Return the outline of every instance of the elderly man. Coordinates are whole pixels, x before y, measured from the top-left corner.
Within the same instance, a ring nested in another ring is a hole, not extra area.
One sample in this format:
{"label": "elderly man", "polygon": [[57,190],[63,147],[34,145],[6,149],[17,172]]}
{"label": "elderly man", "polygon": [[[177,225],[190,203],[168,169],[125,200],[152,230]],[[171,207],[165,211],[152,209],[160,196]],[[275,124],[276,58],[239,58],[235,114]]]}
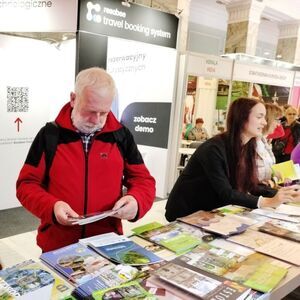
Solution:
{"label": "elderly man", "polygon": [[[47,166],[47,142],[49,138],[45,125],[40,131],[33,142],[24,165],[21,170],[17,182],[17,196],[22,205],[41,220],[41,224],[38,230],[37,243],[44,252],[59,248],[78,241],[78,239],[112,231],[122,233],[121,219],[136,220],[142,217],[151,208],[155,195],[155,180],[149,173],[137,148],[132,135],[126,127],[119,123],[110,110],[115,93],[115,84],[110,75],[102,69],[96,67],[81,71],[76,77],[75,92],[70,94],[70,101],[62,108],[55,121],[57,128],[57,146],[50,166]],[[72,219],[82,215],[112,209],[117,211],[113,216],[84,226],[73,225]],[[123,196],[123,184],[127,189]]]}

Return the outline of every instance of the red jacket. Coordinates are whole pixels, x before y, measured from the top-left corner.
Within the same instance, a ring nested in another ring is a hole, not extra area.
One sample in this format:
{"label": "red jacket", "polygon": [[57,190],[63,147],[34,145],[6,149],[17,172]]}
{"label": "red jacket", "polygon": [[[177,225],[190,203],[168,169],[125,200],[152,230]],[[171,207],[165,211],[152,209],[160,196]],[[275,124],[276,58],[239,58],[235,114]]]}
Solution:
{"label": "red jacket", "polygon": [[[103,129],[95,134],[89,153],[85,154],[81,138],[72,124],[70,116],[72,108],[68,102],[62,109],[55,121],[60,126],[60,134],[56,152],[49,173],[49,180],[46,188],[43,183],[45,174],[44,126],[40,131],[33,142],[24,165],[21,170],[17,182],[17,197],[24,207],[42,220],[38,229],[37,242],[44,252],[56,249],[78,241],[78,239],[94,235],[114,231],[122,234],[122,227],[120,219],[110,217],[94,223],[83,226],[64,226],[57,223],[53,213],[54,204],[60,200],[65,201],[80,215],[93,212],[109,210],[122,195],[122,186],[127,186],[127,194],[132,195],[137,200],[139,209],[137,219],[141,218],[151,207],[155,196],[155,181],[147,169],[130,132],[119,123],[111,112],[108,115],[106,123]],[[112,132],[119,130],[125,132],[124,148],[121,152]]]}

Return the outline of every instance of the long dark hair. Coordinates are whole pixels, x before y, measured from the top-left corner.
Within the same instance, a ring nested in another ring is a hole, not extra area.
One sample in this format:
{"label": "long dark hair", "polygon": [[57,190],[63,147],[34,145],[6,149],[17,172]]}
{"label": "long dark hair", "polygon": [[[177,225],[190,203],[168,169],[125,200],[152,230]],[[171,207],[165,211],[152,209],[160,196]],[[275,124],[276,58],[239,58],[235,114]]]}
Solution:
{"label": "long dark hair", "polygon": [[261,102],[255,99],[247,98],[240,98],[231,103],[227,117],[227,131],[223,134],[226,138],[227,142],[227,150],[230,182],[234,188],[242,192],[255,192],[258,184],[256,161],[256,138],[251,138],[244,146],[242,143],[242,136],[245,126],[249,119],[250,112],[254,106]]}

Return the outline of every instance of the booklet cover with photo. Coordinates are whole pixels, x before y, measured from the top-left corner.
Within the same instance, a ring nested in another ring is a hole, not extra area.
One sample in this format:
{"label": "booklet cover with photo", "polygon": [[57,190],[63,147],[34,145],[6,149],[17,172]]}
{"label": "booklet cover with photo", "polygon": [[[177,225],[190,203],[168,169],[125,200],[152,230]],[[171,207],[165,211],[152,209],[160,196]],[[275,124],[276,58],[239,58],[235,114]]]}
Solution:
{"label": "booklet cover with photo", "polygon": [[40,259],[55,270],[64,276],[70,282],[75,285],[80,285],[104,272],[113,268],[115,265],[105,258],[99,255],[90,249],[78,243],[75,243],[57,250],[46,252],[41,254]]}
{"label": "booklet cover with photo", "polygon": [[21,297],[25,299],[52,299],[59,300],[71,294],[73,287],[65,281],[43,265],[32,260],[28,260],[14,266],[4,269],[0,273],[0,299],[13,299]]}
{"label": "booklet cover with photo", "polygon": [[134,266],[143,265],[154,264],[162,261],[162,259],[150,251],[147,250],[143,247],[128,239],[127,241],[117,242],[105,245],[98,243],[94,241],[90,242],[89,245],[93,250],[102,255],[115,262]]}
{"label": "booklet cover with photo", "polygon": [[92,294],[93,298],[93,299],[98,300],[124,299],[140,299],[153,300],[157,299],[156,297],[144,289],[138,282],[134,281],[127,283],[115,287],[111,287],[107,289],[97,291]]}
{"label": "booklet cover with photo", "polygon": [[[192,249],[196,246],[202,242],[201,237],[198,237],[186,231],[176,223],[174,222],[166,225],[161,226],[154,228],[152,223],[145,225],[141,228],[142,227],[134,228],[132,231],[136,233],[141,237],[164,247],[172,251],[177,254],[181,254],[186,252]],[[149,228],[153,228],[154,229],[146,230]]]}
{"label": "booklet cover with photo", "polygon": [[179,261],[173,261],[163,266],[157,270],[153,272],[153,276],[154,275],[162,280],[188,292],[204,300],[214,299],[218,299],[225,296],[227,300],[239,299],[243,299],[250,293],[250,289],[236,282],[219,277],[205,272],[192,266],[187,266],[183,263],[182,265]]}
{"label": "booklet cover with photo", "polygon": [[206,243],[202,243],[191,251],[177,258],[178,259],[190,265],[200,269],[207,272],[220,276],[224,275],[228,271],[233,269],[239,263],[246,259],[246,257],[238,254],[237,253],[220,248],[212,246]]}
{"label": "booklet cover with photo", "polygon": [[178,221],[193,225],[197,227],[201,228],[206,231],[218,234],[226,237],[244,232],[248,227],[256,223],[256,221],[252,219],[232,214],[221,215],[218,213],[209,212],[200,210],[190,215],[184,217],[178,218]]}
{"label": "booklet cover with photo", "polygon": [[118,286],[122,284],[133,280],[138,277],[140,273],[138,269],[134,267],[126,265],[119,265],[105,273],[103,273],[96,277],[79,286],[73,291],[72,295],[80,299],[90,298],[93,292],[100,290],[106,289],[110,287]]}
{"label": "booklet cover with photo", "polygon": [[292,240],[298,242],[300,242],[300,224],[287,222],[278,220],[271,220],[267,222],[266,222],[257,229],[262,232],[263,232],[280,237],[286,239]]}
{"label": "booklet cover with photo", "polygon": [[230,270],[224,274],[224,277],[242,284],[258,291],[265,293],[271,292],[282,280],[286,275],[288,271],[289,265],[265,255],[258,253],[254,253],[249,256],[243,261],[240,264],[236,265],[234,269]]}

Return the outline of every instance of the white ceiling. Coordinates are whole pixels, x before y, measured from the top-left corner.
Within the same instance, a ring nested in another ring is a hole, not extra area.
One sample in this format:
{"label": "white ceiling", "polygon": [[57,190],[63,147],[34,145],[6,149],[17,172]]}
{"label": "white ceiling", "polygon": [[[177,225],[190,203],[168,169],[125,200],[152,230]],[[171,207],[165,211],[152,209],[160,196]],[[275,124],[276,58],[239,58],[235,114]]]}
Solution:
{"label": "white ceiling", "polygon": [[[191,0],[190,9],[190,21],[198,24],[208,25],[215,28],[224,30],[227,26],[227,21],[228,17],[226,9],[226,5],[231,4],[237,4],[243,2],[243,0]],[[252,0],[254,1],[263,2],[265,5],[265,7],[262,14],[262,18],[273,22],[280,23],[289,23],[291,22],[300,21],[300,0]],[[244,1],[248,3],[248,0]]]}

